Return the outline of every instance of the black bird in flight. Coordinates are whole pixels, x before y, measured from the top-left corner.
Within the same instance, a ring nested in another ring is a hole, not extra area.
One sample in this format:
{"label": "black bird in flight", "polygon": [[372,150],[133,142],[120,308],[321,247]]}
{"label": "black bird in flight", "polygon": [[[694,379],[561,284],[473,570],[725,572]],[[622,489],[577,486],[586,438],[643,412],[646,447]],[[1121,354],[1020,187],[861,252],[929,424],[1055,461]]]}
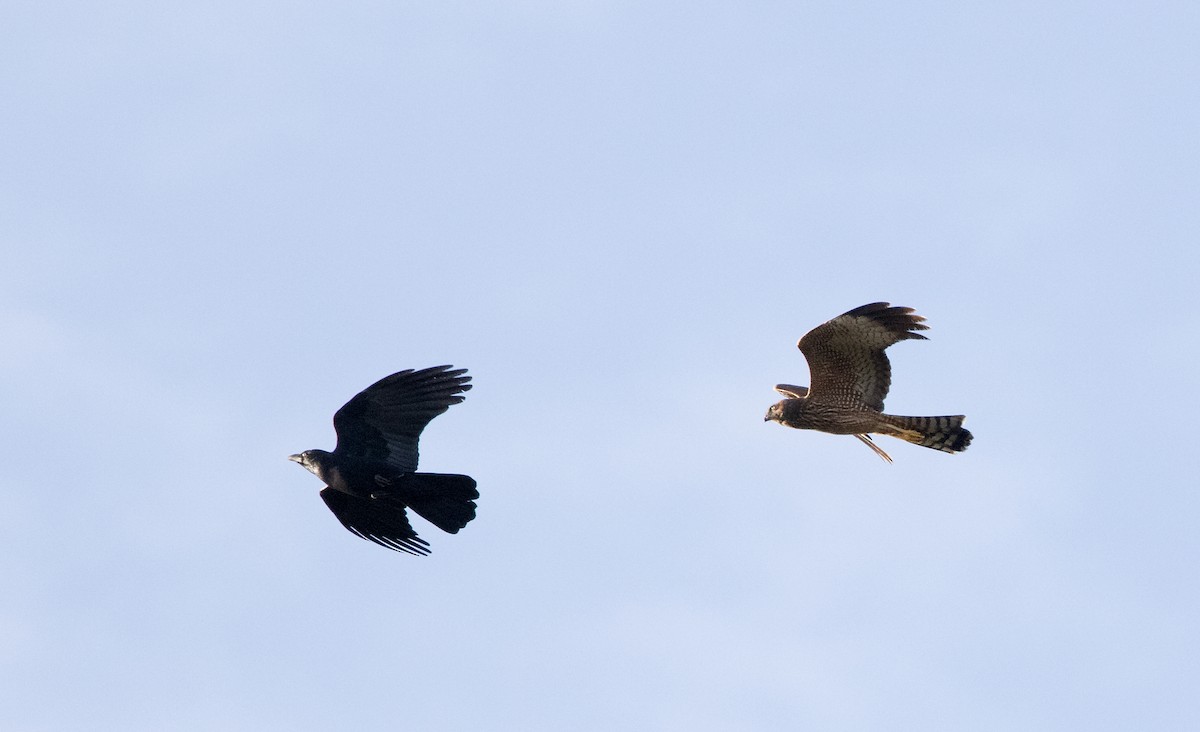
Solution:
{"label": "black bird in flight", "polygon": [[409,508],[447,533],[456,533],[475,517],[476,481],[465,475],[416,472],[418,460],[418,438],[430,420],[465,399],[462,393],[472,388],[465,370],[446,365],[417,370],[409,369],[387,376],[356,395],[335,413],[333,422],[338,438],[334,452],[315,449],[289,456],[328,485],[320,494],[328,507],[346,528],[359,537],[396,551],[424,556],[430,553],[429,545],[411,527],[405,509]]}

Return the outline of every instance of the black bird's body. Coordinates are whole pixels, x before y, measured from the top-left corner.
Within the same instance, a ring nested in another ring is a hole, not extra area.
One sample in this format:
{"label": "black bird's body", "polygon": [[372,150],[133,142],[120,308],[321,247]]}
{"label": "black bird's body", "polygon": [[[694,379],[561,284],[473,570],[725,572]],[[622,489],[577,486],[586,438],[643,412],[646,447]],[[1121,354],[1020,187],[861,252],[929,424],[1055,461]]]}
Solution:
{"label": "black bird's body", "polygon": [[446,532],[455,533],[475,517],[475,501],[479,496],[474,479],[464,475],[416,472],[418,436],[431,419],[465,398],[461,394],[472,387],[464,370],[441,366],[417,371],[407,370],[388,376],[355,396],[335,414],[334,424],[339,440],[334,452],[316,449],[289,456],[327,484],[321,495],[327,506],[347,529],[358,536],[394,550],[421,555],[429,554],[428,543],[417,536],[405,514],[408,507]]}

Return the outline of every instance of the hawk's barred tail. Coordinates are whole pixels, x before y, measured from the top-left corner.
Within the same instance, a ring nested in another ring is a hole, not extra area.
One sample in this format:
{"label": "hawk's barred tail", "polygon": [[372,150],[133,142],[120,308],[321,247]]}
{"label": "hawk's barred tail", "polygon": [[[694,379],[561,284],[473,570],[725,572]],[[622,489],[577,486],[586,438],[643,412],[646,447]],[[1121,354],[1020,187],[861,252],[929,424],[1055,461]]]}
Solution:
{"label": "hawk's barred tail", "polygon": [[971,433],[961,426],[966,416],[961,415],[951,416],[918,417],[883,415],[885,422],[898,429],[890,434],[911,443],[938,450],[951,453],[963,451],[968,447],[973,437]]}

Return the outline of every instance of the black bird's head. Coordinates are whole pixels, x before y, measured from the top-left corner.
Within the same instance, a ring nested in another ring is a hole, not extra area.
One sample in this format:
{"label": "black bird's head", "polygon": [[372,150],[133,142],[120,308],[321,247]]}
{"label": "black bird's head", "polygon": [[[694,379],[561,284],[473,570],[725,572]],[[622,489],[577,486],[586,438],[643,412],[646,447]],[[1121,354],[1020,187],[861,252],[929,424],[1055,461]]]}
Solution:
{"label": "black bird's head", "polygon": [[323,468],[332,456],[328,451],[314,449],[312,450],[307,450],[297,454],[290,455],[288,459],[299,464],[303,467],[319,477],[322,477]]}

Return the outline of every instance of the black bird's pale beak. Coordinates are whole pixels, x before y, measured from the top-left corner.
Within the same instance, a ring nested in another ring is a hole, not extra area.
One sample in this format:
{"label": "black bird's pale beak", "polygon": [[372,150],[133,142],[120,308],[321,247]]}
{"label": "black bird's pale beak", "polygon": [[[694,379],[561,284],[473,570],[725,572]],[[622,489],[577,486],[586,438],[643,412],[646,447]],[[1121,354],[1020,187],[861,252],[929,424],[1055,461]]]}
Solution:
{"label": "black bird's pale beak", "polygon": [[301,463],[302,459],[301,454],[293,454],[288,457],[289,460],[294,462]]}

